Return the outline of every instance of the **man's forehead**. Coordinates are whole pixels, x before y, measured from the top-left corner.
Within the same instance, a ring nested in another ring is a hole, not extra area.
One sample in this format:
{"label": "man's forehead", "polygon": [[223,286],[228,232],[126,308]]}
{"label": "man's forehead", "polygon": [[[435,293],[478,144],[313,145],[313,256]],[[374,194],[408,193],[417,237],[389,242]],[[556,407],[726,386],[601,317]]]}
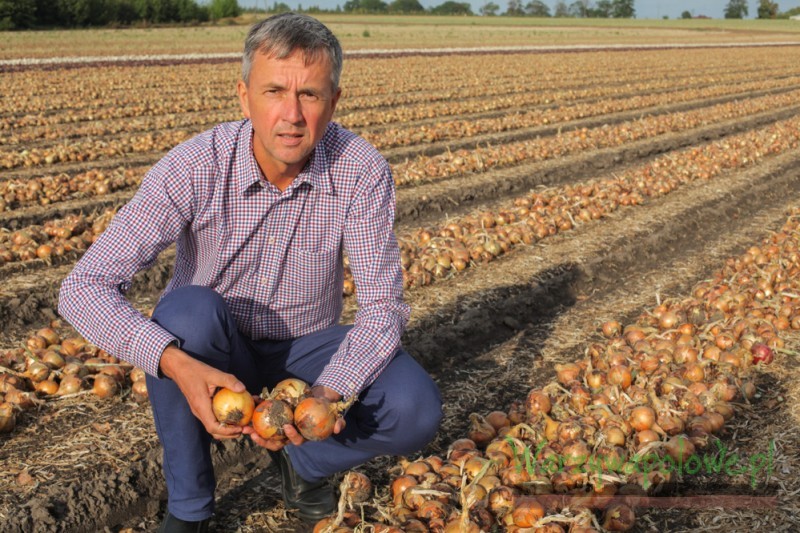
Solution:
{"label": "man's forehead", "polygon": [[271,50],[257,50],[256,55],[269,59],[273,59],[279,61],[286,60],[290,60],[301,57],[305,66],[310,66],[318,64],[331,68],[330,59],[324,50],[319,49],[315,50],[307,50],[296,48],[287,53],[283,53],[279,51]]}

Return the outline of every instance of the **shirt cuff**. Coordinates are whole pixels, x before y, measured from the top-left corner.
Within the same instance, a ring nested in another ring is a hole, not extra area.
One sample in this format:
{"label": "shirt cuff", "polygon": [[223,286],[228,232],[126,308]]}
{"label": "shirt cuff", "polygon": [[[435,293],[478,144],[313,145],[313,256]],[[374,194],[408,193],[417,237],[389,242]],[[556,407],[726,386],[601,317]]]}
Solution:
{"label": "shirt cuff", "polygon": [[171,344],[180,345],[179,341],[170,333],[154,322],[148,320],[133,334],[128,345],[130,360],[134,365],[139,367],[148,374],[154,377],[161,378],[165,377],[159,371],[159,365],[161,356],[165,348]]}
{"label": "shirt cuff", "polygon": [[354,369],[337,363],[335,354],[330,363],[323,371],[314,384],[325,386],[335,391],[341,395],[344,400],[348,400],[353,396],[359,394],[372,383],[379,372],[382,368],[377,371],[370,372],[363,368],[358,368]]}

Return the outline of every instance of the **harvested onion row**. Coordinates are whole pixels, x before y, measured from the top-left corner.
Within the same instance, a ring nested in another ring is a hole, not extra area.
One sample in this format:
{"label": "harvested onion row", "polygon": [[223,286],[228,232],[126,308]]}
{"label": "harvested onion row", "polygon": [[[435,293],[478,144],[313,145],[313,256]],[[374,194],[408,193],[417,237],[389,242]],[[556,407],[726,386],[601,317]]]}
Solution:
{"label": "harvested onion row", "polygon": [[[792,78],[759,82],[744,83],[731,86],[715,86],[681,91],[650,94],[642,93],[586,102],[580,101],[571,105],[564,105],[549,109],[537,109],[525,112],[507,114],[496,118],[454,120],[421,126],[400,126],[375,132],[363,132],[362,136],[380,149],[424,143],[437,142],[453,139],[461,139],[487,133],[496,133],[537,126],[559,123],[655,106],[741,93],[744,98],[747,91],[764,90],[767,85],[774,87],[782,87],[794,85],[799,79]],[[343,125],[347,125],[347,121],[342,120]]]}
{"label": "harvested onion row", "polygon": [[[666,300],[627,326],[612,320],[600,326],[606,341],[590,343],[581,360],[556,366],[556,378],[543,387],[531,390],[525,398],[513,402],[507,411],[493,411],[485,415],[472,412],[467,436],[451,443],[447,455],[401,461],[388,489],[392,508],[372,518],[377,531],[528,531],[600,531],[627,531],[635,525],[635,507],[666,482],[679,481],[674,469],[641,467],[641,460],[683,465],[719,436],[735,414],[734,401],[748,401],[755,396],[754,374],[784,348],[783,332],[800,328],[800,208],[793,210],[783,228],[739,257],[730,259],[711,279],[698,283],[687,298]],[[351,531],[369,524],[351,517],[336,531]]]}
{"label": "harvested onion row", "polygon": [[[506,208],[463,217],[438,228],[423,228],[399,238],[405,288],[429,285],[438,279],[452,276],[475,264],[492,261],[517,246],[530,244],[585,223],[605,217],[622,206],[640,205],[648,199],[663,196],[692,181],[713,179],[726,171],[751,166],[766,158],[795,149],[800,141],[800,119],[793,118],[759,129],[731,136],[721,140],[669,153],[611,178],[545,189],[514,199]],[[353,294],[356,288],[348,268],[345,274],[345,295]]]}
{"label": "harvested onion row", "polygon": [[[535,92],[546,94],[573,85],[584,87],[605,86],[608,79],[617,79],[629,84],[639,84],[648,80],[665,80],[683,86],[703,84],[721,84],[746,79],[764,79],[792,74],[797,65],[790,56],[764,59],[765,50],[742,50],[735,58],[721,54],[711,56],[672,51],[669,62],[652,60],[653,54],[638,52],[601,57],[597,54],[572,55],[567,62],[557,56],[529,55],[473,56],[468,63],[456,58],[436,58],[437,76],[430,76],[431,58],[407,56],[401,60],[380,60],[360,61],[349,64],[343,84],[347,96],[341,104],[351,108],[390,104],[398,94],[403,94],[403,106],[419,98],[449,100],[530,90],[530,84],[520,85],[518,79],[536,79]],[[155,75],[153,66],[109,66],[50,72],[19,72],[2,75],[3,87],[25,86],[35,88],[30,91],[12,91],[0,98],[0,131],[35,125],[49,127],[85,121],[109,120],[196,112],[201,114],[220,109],[233,109],[235,102],[231,97],[231,85],[237,74],[235,63],[227,69],[212,65],[175,65],[168,69],[161,67]],[[59,91],[49,90],[54,76],[59,78]],[[190,94],[180,89],[188,83],[197,89]],[[392,82],[375,85],[374,79],[383,79]],[[651,92],[656,86],[648,85],[641,90]],[[117,102],[116,106],[107,106],[109,101]],[[454,94],[454,79],[459,90]]]}
{"label": "harvested onion row", "polygon": [[425,156],[392,166],[397,186],[439,180],[476,172],[485,172],[491,169],[505,167],[525,162],[543,161],[566,156],[588,150],[615,147],[641,139],[650,138],[672,132],[687,131],[697,127],[796,104],[796,95],[791,99],[785,95],[769,95],[741,102],[728,102],[694,110],[648,117],[611,126],[577,129],[556,136],[473,149],[464,149],[431,156]]}
{"label": "harvested onion row", "polygon": [[[512,115],[490,119],[451,121],[432,126],[388,130],[373,134],[366,134],[366,138],[381,148],[417,142],[431,142],[454,137],[460,138],[488,131],[501,131],[573,119],[579,117],[608,113],[654,104],[661,101],[672,101],[676,99],[675,94],[642,96],[575,106]],[[0,212],[32,204],[48,205],[60,201],[91,196],[99,196],[138,185],[149,166],[132,168],[121,168],[111,171],[91,170],[71,176],[64,173],[36,178],[7,180],[0,183]],[[797,100],[799,91],[794,91],[771,103],[775,105],[784,105]],[[707,96],[731,90],[725,87],[714,87]],[[173,128],[177,119],[171,116],[166,119]],[[29,152],[32,161],[39,161],[41,156]],[[691,91],[683,94],[688,98],[700,96]],[[161,124],[148,129],[160,129],[165,126]],[[204,124],[215,122],[203,117]],[[179,126],[185,127],[187,123],[184,119]],[[788,80],[775,80],[784,83]]]}
{"label": "harvested onion row", "polygon": [[60,321],[56,320],[49,326],[38,330],[26,340],[25,347],[0,352],[0,406],[6,404],[11,407],[0,407],[0,433],[13,430],[16,425],[16,417],[19,412],[26,411],[45,400],[69,397],[78,394],[91,393],[102,399],[119,396],[123,391],[129,391],[131,399],[138,403],[146,402],[148,398],[144,371],[116,358],[90,344],[80,336],[67,334],[62,330]]}

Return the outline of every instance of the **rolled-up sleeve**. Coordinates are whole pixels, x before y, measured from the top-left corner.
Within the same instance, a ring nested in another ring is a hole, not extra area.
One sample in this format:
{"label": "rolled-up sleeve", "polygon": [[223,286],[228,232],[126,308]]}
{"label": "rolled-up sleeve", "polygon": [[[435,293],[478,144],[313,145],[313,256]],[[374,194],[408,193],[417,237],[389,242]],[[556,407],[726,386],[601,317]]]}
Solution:
{"label": "rolled-up sleeve", "polygon": [[69,276],[63,281],[60,289],[58,309],[60,314],[85,337],[109,353],[142,368],[147,373],[157,377],[161,352],[169,344],[177,341],[172,335],[136,310],[125,297],[136,273],[153,265],[160,253],[177,239],[192,218],[194,197],[192,188],[191,171],[171,152],[148,172],[135,196],[115,216],[109,226],[78,262]]}
{"label": "rolled-up sleeve", "polygon": [[357,291],[356,295],[359,308],[355,316],[354,325],[316,382],[331,388],[346,397],[359,393],[371,384],[386,367],[400,346],[401,338],[410,314],[410,307],[403,302],[402,272],[399,249],[393,228],[396,206],[394,182],[388,165],[381,157],[362,175],[363,185],[348,212],[343,237]]}

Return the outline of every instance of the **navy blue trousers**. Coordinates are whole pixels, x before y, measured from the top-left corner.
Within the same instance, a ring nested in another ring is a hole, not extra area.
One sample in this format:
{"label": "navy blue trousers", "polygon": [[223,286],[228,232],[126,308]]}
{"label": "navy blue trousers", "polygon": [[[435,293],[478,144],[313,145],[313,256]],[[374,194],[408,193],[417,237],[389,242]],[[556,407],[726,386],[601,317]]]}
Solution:
{"label": "navy blue trousers", "polygon": [[[435,435],[442,415],[439,391],[432,379],[408,353],[401,349],[373,384],[364,390],[346,415],[346,427],[343,432],[320,442],[307,442],[299,446],[288,446],[287,451],[298,474],[308,481],[315,481],[356,466],[380,455],[408,455],[424,447]],[[294,377],[313,383],[336,351],[351,326],[335,326],[295,339],[279,341],[250,339],[238,332],[234,320],[222,298],[211,289],[190,285],[173,291],[162,299],[154,311],[152,319],[180,340],[182,350],[205,363],[236,376],[252,394],[259,394],[264,386],[272,387],[283,378]],[[163,448],[163,468],[169,497],[168,508],[173,515],[184,520],[202,520],[213,515],[215,482],[210,450],[211,438],[199,420],[194,417],[184,396],[172,380],[147,377],[147,385],[157,433]]]}

